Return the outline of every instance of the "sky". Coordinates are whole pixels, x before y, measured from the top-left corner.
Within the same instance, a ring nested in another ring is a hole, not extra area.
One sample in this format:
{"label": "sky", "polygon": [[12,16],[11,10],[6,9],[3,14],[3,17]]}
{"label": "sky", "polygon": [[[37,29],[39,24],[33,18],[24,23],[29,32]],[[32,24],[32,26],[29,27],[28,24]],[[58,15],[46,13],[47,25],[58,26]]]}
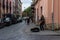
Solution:
{"label": "sky", "polygon": [[22,11],[24,11],[24,9],[28,8],[31,4],[32,0],[21,0],[22,4]]}

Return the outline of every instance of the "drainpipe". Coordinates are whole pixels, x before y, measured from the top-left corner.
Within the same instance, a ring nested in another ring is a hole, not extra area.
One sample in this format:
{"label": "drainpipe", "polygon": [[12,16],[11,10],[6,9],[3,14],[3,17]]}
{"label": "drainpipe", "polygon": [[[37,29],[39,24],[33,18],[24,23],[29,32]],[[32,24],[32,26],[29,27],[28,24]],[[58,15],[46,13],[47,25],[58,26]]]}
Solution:
{"label": "drainpipe", "polygon": [[52,31],[54,31],[54,0],[52,0]]}

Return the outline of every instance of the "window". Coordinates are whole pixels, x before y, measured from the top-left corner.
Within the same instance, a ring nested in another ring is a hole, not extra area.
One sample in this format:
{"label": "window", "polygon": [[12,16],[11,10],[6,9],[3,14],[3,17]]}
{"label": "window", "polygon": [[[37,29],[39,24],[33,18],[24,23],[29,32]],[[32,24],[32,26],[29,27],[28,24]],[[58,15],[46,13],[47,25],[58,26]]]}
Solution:
{"label": "window", "polygon": [[1,0],[0,2],[0,8],[1,6]]}
{"label": "window", "polygon": [[11,12],[11,1],[10,3],[10,14]]}
{"label": "window", "polygon": [[5,0],[3,0],[3,9],[5,9]]}
{"label": "window", "polygon": [[8,0],[7,0],[6,5],[7,11],[8,13]]}
{"label": "window", "polygon": [[7,10],[8,8],[8,0],[7,0],[6,4]]}
{"label": "window", "polygon": [[41,15],[42,13],[42,6],[41,8]]}

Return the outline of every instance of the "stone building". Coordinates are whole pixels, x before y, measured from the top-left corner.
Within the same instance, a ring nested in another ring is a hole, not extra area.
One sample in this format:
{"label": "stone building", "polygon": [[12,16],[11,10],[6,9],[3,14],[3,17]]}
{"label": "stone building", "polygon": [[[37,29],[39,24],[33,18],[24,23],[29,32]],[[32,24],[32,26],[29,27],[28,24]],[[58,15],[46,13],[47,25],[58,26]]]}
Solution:
{"label": "stone building", "polygon": [[21,0],[15,0],[15,13],[18,15],[22,16],[22,4]]}
{"label": "stone building", "polygon": [[0,19],[1,19],[3,14],[9,14],[7,13],[11,14],[15,14],[22,15],[22,5],[21,0],[16,1],[18,0],[0,0]]}
{"label": "stone building", "polygon": [[[15,5],[15,1],[13,0],[0,0],[0,15],[6,14],[9,13],[13,14],[13,13],[14,9],[13,11],[14,7],[13,6]],[[0,16],[0,18],[1,17],[3,16]]]}
{"label": "stone building", "polygon": [[33,16],[33,20],[35,24],[36,20],[35,21],[36,17],[35,14],[36,16],[35,12],[35,5],[37,2],[37,0],[31,0],[33,1],[31,5],[32,12]]}
{"label": "stone building", "polygon": [[[36,24],[38,24],[40,17],[41,19],[41,14],[43,14],[45,18],[46,24],[54,26],[55,27],[56,25],[57,28],[60,27],[60,10],[59,12],[60,8],[60,4],[59,6],[60,2],[60,0],[36,0],[38,1],[34,3],[34,7],[32,7],[36,10],[34,12],[35,20]],[[54,25],[52,25],[52,24],[53,24]]]}

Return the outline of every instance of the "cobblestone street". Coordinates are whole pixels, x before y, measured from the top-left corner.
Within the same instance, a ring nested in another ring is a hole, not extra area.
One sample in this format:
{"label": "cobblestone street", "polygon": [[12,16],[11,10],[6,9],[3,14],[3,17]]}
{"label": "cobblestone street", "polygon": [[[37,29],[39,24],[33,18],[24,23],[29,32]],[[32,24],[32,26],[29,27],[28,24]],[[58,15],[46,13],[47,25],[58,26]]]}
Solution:
{"label": "cobblestone street", "polygon": [[0,0],[0,40],[60,40],[60,0]]}
{"label": "cobblestone street", "polygon": [[40,35],[30,34],[27,34],[22,31],[26,30],[23,28],[27,28],[31,26],[34,26],[33,23],[29,25],[25,25],[27,24],[24,22],[16,24],[15,24],[11,26],[3,28],[4,29],[0,29],[0,40],[60,40],[60,36],[46,36],[42,35],[44,36]]}

